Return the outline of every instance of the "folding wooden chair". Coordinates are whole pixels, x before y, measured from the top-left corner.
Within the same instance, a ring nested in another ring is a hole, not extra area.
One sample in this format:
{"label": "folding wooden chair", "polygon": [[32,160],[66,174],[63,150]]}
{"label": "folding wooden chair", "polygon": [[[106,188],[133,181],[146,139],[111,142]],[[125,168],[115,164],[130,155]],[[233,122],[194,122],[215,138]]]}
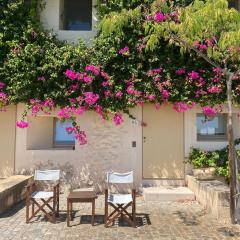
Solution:
{"label": "folding wooden chair", "polygon": [[[114,224],[115,220],[121,217],[129,223],[132,227],[136,227],[136,190],[132,188],[132,193],[130,194],[118,194],[108,193],[109,184],[132,184],[133,187],[133,173],[132,171],[127,173],[122,173],[108,172],[107,175],[107,179],[106,181],[108,186],[105,190],[105,227],[107,227]],[[109,215],[108,211],[108,205],[110,205],[114,209]],[[126,210],[130,207],[132,207],[132,213],[130,213]]]}
{"label": "folding wooden chair", "polygon": [[[53,223],[56,222],[55,217],[59,215],[59,186],[60,174],[60,170],[45,170],[47,171],[36,170],[34,176],[34,182],[30,184],[26,187],[26,223],[28,223],[41,211],[45,214],[48,220]],[[34,191],[34,190],[36,186],[36,182],[40,182],[41,181],[54,181],[53,191]],[[31,215],[30,212],[30,206],[32,206]],[[46,208],[51,211],[49,212],[44,208]],[[52,205],[51,207],[51,203],[52,201]],[[35,208],[36,205],[36,210]]]}

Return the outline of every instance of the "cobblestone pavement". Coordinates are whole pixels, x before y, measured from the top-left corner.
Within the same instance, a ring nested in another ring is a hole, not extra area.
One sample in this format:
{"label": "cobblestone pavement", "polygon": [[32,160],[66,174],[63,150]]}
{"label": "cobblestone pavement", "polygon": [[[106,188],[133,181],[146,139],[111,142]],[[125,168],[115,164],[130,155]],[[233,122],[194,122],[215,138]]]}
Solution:
{"label": "cobblestone pavement", "polygon": [[96,202],[96,226],[91,227],[91,204],[75,204],[73,207],[75,211],[75,217],[71,227],[67,227],[66,220],[66,195],[61,195],[60,214],[56,224],[51,223],[46,221],[44,217],[40,215],[29,224],[25,224],[25,208],[23,202],[10,211],[0,216],[0,240],[8,240],[12,239],[17,240],[26,240],[30,239],[37,240],[43,240],[84,239],[110,240],[115,239],[125,239],[129,240],[134,239],[150,240],[154,239],[173,240],[205,240],[240,239],[240,228],[228,226],[218,222],[205,213],[204,209],[196,202],[145,202],[140,196],[137,200],[137,215],[139,227],[135,229],[127,226],[123,223],[121,223],[109,228],[105,228],[103,224],[103,217],[104,207],[103,196],[99,196]]}

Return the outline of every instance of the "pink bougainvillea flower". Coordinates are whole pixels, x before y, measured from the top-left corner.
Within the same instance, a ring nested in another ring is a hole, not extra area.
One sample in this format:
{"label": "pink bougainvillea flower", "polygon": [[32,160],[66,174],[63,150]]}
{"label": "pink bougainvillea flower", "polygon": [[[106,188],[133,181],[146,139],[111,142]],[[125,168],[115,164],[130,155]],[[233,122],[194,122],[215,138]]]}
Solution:
{"label": "pink bougainvillea flower", "polygon": [[194,41],[193,45],[195,48],[199,48],[200,44],[199,41],[195,40],[197,41]]}
{"label": "pink bougainvillea flower", "polygon": [[161,104],[160,103],[156,103],[155,106],[156,110],[159,110],[161,108]]}
{"label": "pink bougainvillea flower", "polygon": [[142,106],[144,105],[144,100],[142,99],[138,100],[137,99],[136,104]]}
{"label": "pink bougainvillea flower", "polygon": [[165,100],[169,98],[170,94],[168,90],[163,89],[161,93],[162,93],[162,98],[165,99]]}
{"label": "pink bougainvillea flower", "polygon": [[103,114],[103,107],[99,105],[96,105],[95,108],[96,112],[100,115],[102,116]]}
{"label": "pink bougainvillea flower", "polygon": [[72,108],[67,106],[68,107],[64,107],[60,109],[58,113],[58,117],[61,119],[69,119],[71,118],[73,114],[73,110]]}
{"label": "pink bougainvillea flower", "polygon": [[86,92],[82,94],[85,96],[85,102],[91,106],[95,104],[98,100],[99,99],[99,95],[97,94],[95,94],[91,92]]}
{"label": "pink bougainvillea flower", "polygon": [[222,72],[221,68],[213,68],[213,72],[217,75],[220,75]]}
{"label": "pink bougainvillea flower", "polygon": [[130,85],[129,87],[128,85],[127,92],[127,93],[131,95],[134,94],[134,89],[132,85]]}
{"label": "pink bougainvillea flower", "polygon": [[156,97],[153,95],[149,95],[148,98],[149,101],[154,101]]}
{"label": "pink bougainvillea flower", "polygon": [[142,50],[146,48],[146,45],[141,43],[142,44],[138,44],[137,46],[137,50],[140,54],[142,51]]}
{"label": "pink bougainvillea flower", "polygon": [[106,90],[105,92],[104,90],[104,95],[107,97],[111,97],[112,95],[111,91],[110,90]]}
{"label": "pink bougainvillea flower", "polygon": [[113,118],[113,120],[115,124],[115,125],[119,125],[123,122],[123,118],[121,113],[120,112],[116,112]]}
{"label": "pink bougainvillea flower", "polygon": [[173,105],[173,109],[177,112],[184,112],[188,110],[189,108],[188,104],[184,102],[175,102]]}
{"label": "pink bougainvillea flower", "polygon": [[166,16],[161,12],[157,12],[156,14],[155,12],[155,20],[157,23],[164,22],[166,20]]}
{"label": "pink bougainvillea flower", "polygon": [[84,76],[83,78],[84,82],[88,84],[89,85],[92,83],[93,79],[92,77],[88,76]]}
{"label": "pink bougainvillea flower", "polygon": [[159,77],[154,77],[154,80],[156,83],[161,81],[161,78]]}
{"label": "pink bougainvillea flower", "polygon": [[5,83],[1,82],[0,83],[0,89],[2,89],[7,85]]}
{"label": "pink bougainvillea flower", "polygon": [[126,46],[125,47],[119,50],[118,53],[122,55],[129,53],[129,48],[130,47]]}
{"label": "pink bougainvillea flower", "polygon": [[105,72],[103,71],[102,70],[101,75],[106,81],[109,81],[110,80],[110,76]]}
{"label": "pink bougainvillea flower", "polygon": [[3,92],[0,92],[0,101],[4,102],[5,101],[7,100],[7,94]]}
{"label": "pink bougainvillea flower", "polygon": [[208,92],[211,93],[219,93],[223,90],[218,86],[211,86],[208,88]]}
{"label": "pink bougainvillea flower", "polygon": [[178,21],[179,19],[179,13],[176,11],[174,11],[169,14],[169,15],[174,21]]}
{"label": "pink bougainvillea flower", "polygon": [[38,79],[38,81],[45,81],[46,80],[44,76],[39,76]]}
{"label": "pink bougainvillea flower", "polygon": [[80,131],[76,133],[75,134],[75,139],[80,143],[78,144],[83,145],[87,144],[87,137],[85,132],[84,131]]}
{"label": "pink bougainvillea flower", "polygon": [[99,76],[100,74],[100,67],[97,67],[93,65],[87,65],[85,69],[87,71],[91,71],[95,76]]}
{"label": "pink bougainvillea flower", "polygon": [[102,81],[102,86],[105,87],[109,86],[109,81],[104,81],[103,83]]}
{"label": "pink bougainvillea flower", "polygon": [[191,71],[193,72],[188,73],[188,75],[192,80],[196,80],[197,79],[200,77],[199,73],[195,71]]}
{"label": "pink bougainvillea flower", "polygon": [[138,90],[134,90],[134,94],[137,98],[138,97],[142,95],[142,92]]}
{"label": "pink bougainvillea flower", "polygon": [[32,116],[36,116],[39,111],[40,111],[40,107],[38,105],[34,105],[31,110],[32,112]]}
{"label": "pink bougainvillea flower", "polygon": [[203,107],[202,108],[203,114],[208,117],[215,117],[217,113],[217,110],[214,108],[209,106],[205,106]]}
{"label": "pink bougainvillea flower", "polygon": [[147,76],[154,76],[161,73],[162,72],[162,68],[158,68],[150,70],[147,72]]}
{"label": "pink bougainvillea flower", "polygon": [[202,44],[201,43],[199,47],[200,49],[201,50],[207,50],[207,45],[203,43]]}
{"label": "pink bougainvillea flower", "polygon": [[17,121],[16,124],[16,126],[23,129],[23,128],[27,128],[29,125],[29,123],[22,120],[21,121]]}
{"label": "pink bougainvillea flower", "polygon": [[78,89],[80,88],[78,87],[80,87],[78,83],[74,84],[71,84],[70,87],[71,90],[74,91]]}
{"label": "pink bougainvillea flower", "polygon": [[80,74],[78,74],[73,71],[69,69],[67,69],[65,73],[65,74],[69,79],[74,80],[78,79],[79,75]]}
{"label": "pink bougainvillea flower", "polygon": [[116,91],[118,92],[114,95],[118,98],[121,99],[123,95],[124,94],[120,91]]}
{"label": "pink bougainvillea flower", "polygon": [[184,68],[180,68],[176,70],[176,74],[178,75],[182,75],[185,74],[186,70]]}
{"label": "pink bougainvillea flower", "polygon": [[72,134],[73,132],[73,127],[66,127],[65,129],[68,134]]}
{"label": "pink bougainvillea flower", "polygon": [[154,17],[151,15],[147,15],[146,18],[147,21],[151,21],[154,20]]}
{"label": "pink bougainvillea flower", "polygon": [[79,106],[79,107],[75,109],[75,113],[79,115],[83,114],[85,110],[85,108],[81,106]]}
{"label": "pink bougainvillea flower", "polygon": [[208,39],[207,42],[208,47],[213,47],[215,43],[213,39]]}

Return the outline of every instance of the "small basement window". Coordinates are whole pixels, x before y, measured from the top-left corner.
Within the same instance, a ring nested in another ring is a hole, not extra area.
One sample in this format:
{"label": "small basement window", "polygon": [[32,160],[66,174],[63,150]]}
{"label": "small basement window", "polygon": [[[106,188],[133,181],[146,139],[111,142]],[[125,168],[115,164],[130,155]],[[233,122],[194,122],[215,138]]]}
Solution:
{"label": "small basement window", "polygon": [[227,132],[226,134],[227,128],[227,114],[219,114],[213,118],[209,119],[206,119],[204,115],[199,113],[198,115],[197,113],[196,125],[197,123],[197,141],[223,141],[227,140]]}
{"label": "small basement window", "polygon": [[66,130],[67,127],[72,127],[72,122],[70,121],[61,122],[59,119],[55,118],[54,121],[54,139],[53,144],[55,148],[70,148],[74,149],[75,147],[75,142],[74,133],[69,134]]}
{"label": "small basement window", "polygon": [[92,29],[92,0],[63,0],[61,1],[60,10],[60,26],[61,30],[83,31],[91,31]]}

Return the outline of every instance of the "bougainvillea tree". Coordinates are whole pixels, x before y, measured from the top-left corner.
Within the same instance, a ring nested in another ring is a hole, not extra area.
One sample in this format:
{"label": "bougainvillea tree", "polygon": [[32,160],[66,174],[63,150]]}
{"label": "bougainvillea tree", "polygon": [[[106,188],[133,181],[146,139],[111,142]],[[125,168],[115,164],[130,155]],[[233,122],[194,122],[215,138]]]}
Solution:
{"label": "bougainvillea tree", "polygon": [[[218,94],[223,92],[227,101],[228,117],[228,140],[229,144],[228,155],[230,178],[230,206],[232,223],[237,223],[236,209],[236,205],[238,197],[239,186],[238,181],[238,164],[234,142],[232,104],[239,104],[239,97],[240,51],[240,15],[237,10],[228,8],[228,2],[224,0],[215,1],[211,0],[203,1],[197,0],[192,4],[185,8],[177,9],[169,13],[167,5],[157,16],[161,24],[156,24],[151,25],[151,34],[158,39],[163,36],[170,41],[172,41],[184,50],[192,51],[215,69],[224,81],[220,82],[217,78],[212,79],[212,85],[208,87],[208,94]],[[215,115],[217,110],[214,106],[214,102],[211,102],[211,106],[204,106],[203,111],[207,116],[211,117]],[[199,78],[198,73],[195,72],[193,84],[198,84]],[[156,47],[156,43],[148,43],[152,50]],[[206,84],[203,79],[201,89]],[[222,85],[226,86],[226,90],[223,91]],[[172,18],[173,13],[176,19]]]}

